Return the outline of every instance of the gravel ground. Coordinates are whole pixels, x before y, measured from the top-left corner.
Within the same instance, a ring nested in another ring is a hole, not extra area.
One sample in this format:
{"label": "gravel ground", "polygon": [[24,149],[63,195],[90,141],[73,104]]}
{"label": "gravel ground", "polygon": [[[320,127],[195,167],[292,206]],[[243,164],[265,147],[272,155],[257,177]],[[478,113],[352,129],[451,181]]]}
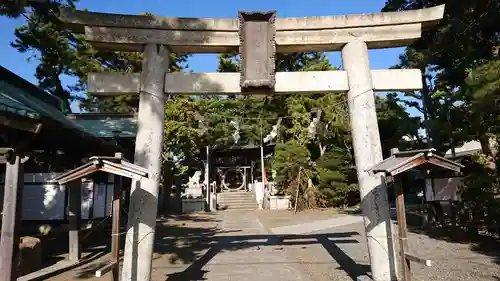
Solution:
{"label": "gravel ground", "polygon": [[[329,238],[330,242],[323,239],[323,243],[313,244],[306,247],[292,246],[286,248],[286,254],[298,260],[303,271],[309,275],[313,281],[321,281],[332,280],[339,281],[356,280],[357,276],[366,275],[369,270],[369,262],[367,253],[366,238],[364,234],[364,227],[362,222],[350,225],[328,229],[314,233],[324,235],[331,234],[336,237]],[[441,280],[460,281],[470,280],[481,281],[485,280],[500,281],[500,267],[499,260],[500,252],[496,252],[497,258],[471,250],[475,245],[448,242],[431,238],[423,234],[409,233],[409,245],[410,251],[420,257],[431,259],[433,263],[432,267],[426,267],[412,262],[412,271],[414,275],[414,280],[437,281]]]}

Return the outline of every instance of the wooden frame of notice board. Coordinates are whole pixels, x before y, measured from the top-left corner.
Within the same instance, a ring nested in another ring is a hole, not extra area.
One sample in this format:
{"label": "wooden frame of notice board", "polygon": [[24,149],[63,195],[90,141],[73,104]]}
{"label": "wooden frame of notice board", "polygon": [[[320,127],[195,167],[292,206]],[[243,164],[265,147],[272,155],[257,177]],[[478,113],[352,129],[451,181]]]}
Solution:
{"label": "wooden frame of notice board", "polygon": [[119,280],[119,251],[120,247],[119,243],[120,227],[121,201],[121,192],[123,187],[122,180],[123,177],[139,180],[149,177],[147,169],[140,167],[129,162],[123,158],[121,153],[116,153],[114,157],[106,157],[98,156],[90,157],[90,161],[74,169],[53,179],[60,184],[68,184],[69,196],[69,203],[70,245],[70,257],[77,260],[81,257],[79,230],[80,232],[81,202],[79,202],[81,195],[81,188],[77,188],[78,182],[92,174],[98,172],[105,172],[114,175],[114,183],[112,213],[112,220],[111,247],[112,257],[109,262],[96,271],[96,277],[101,277],[107,272],[113,270],[113,280]]}
{"label": "wooden frame of notice board", "polygon": [[[63,173],[29,173],[24,173],[24,187],[21,220],[26,223],[48,223],[52,222],[56,223],[68,220],[68,194],[66,186],[53,182],[52,179]],[[110,198],[114,183],[112,177],[107,176],[98,178],[100,179],[89,178],[82,182],[82,190],[85,185],[90,185],[91,200],[89,205],[88,216],[82,215],[82,220],[89,220],[100,219],[111,216],[111,201],[108,202]],[[56,194],[54,200],[62,200],[62,206],[59,202],[52,204],[52,208],[48,210],[43,208],[40,204],[50,192],[49,187],[61,189],[58,191],[65,194],[61,195]],[[39,212],[41,207],[43,211],[39,217],[33,217],[28,208],[36,208]],[[0,179],[0,202],[2,201],[5,181],[3,175]],[[98,205],[99,201],[103,201],[103,211],[96,213],[94,208]],[[101,192],[104,190],[103,194],[104,198],[98,201],[96,194]],[[29,189],[40,189],[35,192]],[[0,212],[2,209],[2,205],[0,205]],[[27,196],[34,196],[28,199]]]}
{"label": "wooden frame of notice board", "polygon": [[406,214],[401,176],[404,173],[412,169],[436,170],[447,171],[450,173],[459,173],[464,166],[460,164],[435,154],[435,149],[429,149],[405,151],[400,152],[396,147],[391,150],[392,156],[380,162],[372,168],[367,170],[370,175],[381,173],[386,176],[392,177],[396,199],[396,205],[397,221],[399,229],[398,233],[400,250],[401,276],[401,280],[406,281],[411,281],[411,271],[410,262],[416,262],[428,266],[432,266],[432,261],[418,256],[409,252],[408,247],[408,232],[406,220]]}

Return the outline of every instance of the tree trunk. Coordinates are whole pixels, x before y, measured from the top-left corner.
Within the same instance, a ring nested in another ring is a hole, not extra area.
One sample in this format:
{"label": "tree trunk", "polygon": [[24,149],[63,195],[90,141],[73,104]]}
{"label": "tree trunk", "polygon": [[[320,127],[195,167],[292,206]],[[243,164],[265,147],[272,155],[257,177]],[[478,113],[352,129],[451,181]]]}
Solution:
{"label": "tree trunk", "polygon": [[320,157],[322,157],[326,151],[326,146],[324,146],[320,143],[318,144],[320,151]]}
{"label": "tree trunk", "polygon": [[491,148],[490,147],[490,139],[488,135],[484,134],[482,134],[478,138],[482,148],[482,152],[487,156],[489,160],[493,157]]}

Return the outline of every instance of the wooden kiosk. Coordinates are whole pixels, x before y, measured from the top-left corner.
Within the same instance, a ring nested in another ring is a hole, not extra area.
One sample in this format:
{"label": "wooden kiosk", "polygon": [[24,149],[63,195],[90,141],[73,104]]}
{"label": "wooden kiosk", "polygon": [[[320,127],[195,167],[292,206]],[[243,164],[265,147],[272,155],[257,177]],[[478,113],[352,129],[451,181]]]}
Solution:
{"label": "wooden kiosk", "polygon": [[87,176],[96,172],[105,172],[115,175],[114,182],[112,210],[112,232],[111,236],[112,246],[111,244],[112,259],[95,273],[96,277],[100,277],[110,270],[113,270],[113,280],[119,280],[119,251],[120,247],[119,243],[120,227],[121,193],[122,185],[122,176],[136,180],[140,180],[148,177],[147,169],[140,167],[129,162],[123,158],[121,153],[116,153],[114,157],[95,156],[90,158],[88,162],[53,179],[60,184],[67,184],[69,191],[69,219],[70,227],[69,231],[70,255],[75,259],[79,259],[81,255],[79,234],[80,230],[81,197],[79,180]]}
{"label": "wooden kiosk", "polygon": [[392,156],[382,161],[372,168],[367,171],[372,174],[382,173],[392,178],[396,199],[396,205],[397,221],[399,228],[398,232],[400,253],[401,273],[401,281],[411,281],[410,261],[420,263],[431,267],[432,261],[427,259],[421,258],[409,252],[408,247],[408,232],[407,228],[405,207],[403,190],[401,177],[403,173],[411,169],[436,170],[447,171],[457,173],[465,166],[435,154],[435,149],[431,149],[415,150],[400,152],[396,149],[391,149]]}

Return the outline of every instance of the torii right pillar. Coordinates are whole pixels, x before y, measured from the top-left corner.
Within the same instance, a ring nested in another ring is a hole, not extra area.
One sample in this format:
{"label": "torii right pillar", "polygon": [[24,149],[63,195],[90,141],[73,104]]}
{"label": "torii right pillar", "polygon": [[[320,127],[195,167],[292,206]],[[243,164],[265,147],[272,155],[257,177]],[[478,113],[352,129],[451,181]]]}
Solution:
{"label": "torii right pillar", "polygon": [[392,238],[391,224],[388,199],[384,178],[379,174],[375,175],[368,174],[367,170],[383,160],[381,144],[376,113],[374,90],[368,55],[368,48],[365,42],[358,40],[347,43],[341,51],[343,68],[347,71],[349,88],[348,95],[348,101],[351,131],[357,174],[366,233],[369,257],[374,281],[396,280],[397,276],[395,253]]}

